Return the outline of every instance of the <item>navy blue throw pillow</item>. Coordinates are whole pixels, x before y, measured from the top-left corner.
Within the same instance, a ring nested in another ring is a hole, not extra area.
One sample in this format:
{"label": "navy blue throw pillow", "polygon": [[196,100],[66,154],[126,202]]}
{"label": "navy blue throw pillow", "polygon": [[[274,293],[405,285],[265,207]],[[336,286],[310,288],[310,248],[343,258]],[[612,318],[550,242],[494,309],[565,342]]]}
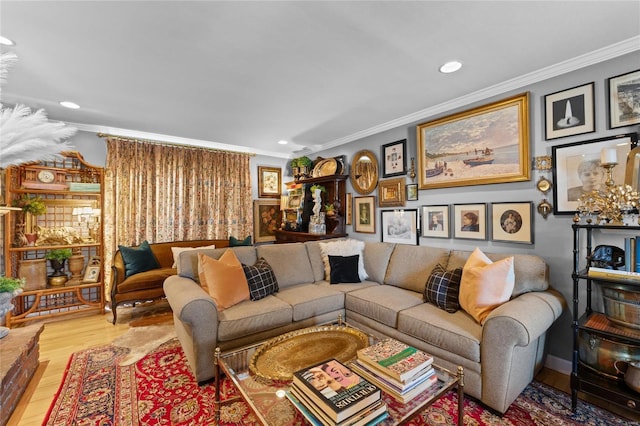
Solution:
{"label": "navy blue throw pillow", "polygon": [[160,265],[150,247],[148,241],[144,240],[138,247],[130,247],[119,245],[119,249],[122,256],[125,268],[125,277],[129,277],[138,273],[160,268]]}
{"label": "navy blue throw pillow", "polygon": [[250,299],[256,301],[279,291],[278,283],[272,268],[264,258],[260,258],[253,266],[242,264],[249,288],[250,294]]}
{"label": "navy blue throw pillow", "polygon": [[335,256],[329,255],[328,257],[330,265],[330,284],[343,283],[359,283],[361,282],[358,271],[359,254],[349,256]]}
{"label": "navy blue throw pillow", "polygon": [[459,291],[462,272],[462,267],[447,271],[442,265],[438,264],[432,271],[427,281],[424,292],[424,300],[435,305],[449,313],[453,313],[460,309],[459,300]]}

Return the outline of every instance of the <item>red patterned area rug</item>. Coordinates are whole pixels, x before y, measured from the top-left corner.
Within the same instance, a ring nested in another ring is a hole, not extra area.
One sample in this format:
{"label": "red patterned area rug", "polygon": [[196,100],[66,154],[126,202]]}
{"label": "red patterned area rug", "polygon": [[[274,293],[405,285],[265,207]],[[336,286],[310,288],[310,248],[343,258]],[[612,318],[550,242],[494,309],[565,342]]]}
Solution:
{"label": "red patterned area rug", "polygon": [[[215,389],[213,384],[200,387],[195,383],[178,340],[174,338],[160,346],[134,364],[121,366],[119,361],[128,355],[129,349],[115,346],[107,346],[80,351],[71,356],[63,381],[42,425],[211,425],[215,424],[214,407]],[[599,408],[581,402],[577,411],[572,413],[569,395],[534,381],[525,390],[502,417],[494,414],[471,398],[465,398],[465,425],[481,426],[486,425],[530,426],[535,425],[626,425],[630,422]],[[453,390],[409,425],[451,425],[457,422],[456,395]],[[221,412],[222,425],[255,425],[259,423],[249,407],[240,399],[223,405]],[[270,425],[303,425],[302,417],[286,403],[268,409]],[[222,400],[229,400],[239,395],[233,384],[226,378],[221,385]]]}

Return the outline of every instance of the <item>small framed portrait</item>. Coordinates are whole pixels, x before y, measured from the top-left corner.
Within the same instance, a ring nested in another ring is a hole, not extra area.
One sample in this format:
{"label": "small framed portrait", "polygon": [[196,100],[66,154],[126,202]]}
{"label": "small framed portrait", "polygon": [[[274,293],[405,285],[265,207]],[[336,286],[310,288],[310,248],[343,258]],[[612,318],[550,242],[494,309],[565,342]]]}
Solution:
{"label": "small framed portrait", "polygon": [[354,197],[354,209],[355,213],[354,224],[354,231],[364,233],[376,233],[375,220],[375,196]]}
{"label": "small framed portrait", "polygon": [[562,145],[556,145],[552,147],[553,197],[553,207],[555,215],[570,215],[575,213],[579,205],[579,200],[582,195],[595,190],[602,190],[606,188],[607,171],[601,165],[601,157],[603,149],[614,149],[618,165],[612,169],[612,177],[615,183],[619,185],[625,182],[625,169],[624,164],[631,149],[637,145],[637,137],[636,133],[630,133]]}
{"label": "small framed portrait", "polygon": [[545,139],[550,140],[570,136],[593,132],[595,131],[594,83],[592,82],[587,84],[550,94],[545,96]]}
{"label": "small framed portrait", "polygon": [[388,207],[405,206],[405,178],[394,178],[386,180],[379,181],[378,188],[378,201],[380,207]]}
{"label": "small framed portrait", "polygon": [[464,239],[483,240],[487,240],[487,205],[483,203],[476,204],[453,204],[453,216],[454,238]]}
{"label": "small framed portrait", "polygon": [[257,243],[275,241],[275,231],[281,228],[281,223],[280,200],[274,200],[254,200],[253,208],[254,220],[254,241]]}
{"label": "small framed portrait", "polygon": [[100,277],[101,263],[101,259],[96,256],[92,256],[89,260],[85,269],[83,279],[83,283],[95,283],[99,281]]}
{"label": "small framed portrait", "polygon": [[421,216],[422,220],[421,227],[421,233],[422,237],[441,238],[450,238],[450,217],[449,213],[450,209],[448,205],[426,205],[421,207]]}
{"label": "small framed portrait", "polygon": [[629,126],[640,123],[640,70],[636,70],[628,73],[609,78],[608,83],[609,121],[609,128],[613,129],[619,127]]}
{"label": "small framed portrait", "polygon": [[381,210],[381,227],[382,231],[381,241],[401,244],[414,245],[418,245],[418,213],[417,209],[399,209],[395,210]]}
{"label": "small framed portrait", "polygon": [[406,139],[383,145],[382,148],[382,156],[383,176],[384,178],[398,176],[406,174]]}
{"label": "small framed portrait", "polygon": [[533,206],[533,202],[502,202],[491,204],[491,219],[492,241],[509,242],[527,244],[533,244]]}
{"label": "small framed portrait", "polygon": [[406,200],[409,201],[417,201],[418,199],[418,184],[407,184],[406,187]]}
{"label": "small framed portrait", "polygon": [[258,176],[259,198],[280,198],[281,194],[281,168],[258,166]]}

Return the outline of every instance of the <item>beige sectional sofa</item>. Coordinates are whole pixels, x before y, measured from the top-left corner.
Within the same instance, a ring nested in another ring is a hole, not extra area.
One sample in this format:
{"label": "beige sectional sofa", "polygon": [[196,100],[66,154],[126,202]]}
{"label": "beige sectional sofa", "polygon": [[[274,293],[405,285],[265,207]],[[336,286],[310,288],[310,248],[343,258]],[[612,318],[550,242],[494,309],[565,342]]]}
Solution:
{"label": "beige sectional sofa", "polygon": [[[428,276],[438,263],[449,269],[463,266],[470,252],[423,246],[396,245],[388,243],[365,242],[364,265],[369,278],[361,283],[331,284],[326,280],[319,242],[309,242],[233,248],[241,263],[252,265],[262,256],[273,268],[279,287],[277,293],[255,301],[245,301],[219,312],[210,296],[198,285],[197,252],[186,252],[179,255],[178,275],[167,278],[164,284],[164,291],[173,310],[176,332],[198,383],[214,378],[213,354],[216,347],[226,350],[276,336],[285,332],[334,320],[341,314],[350,324],[373,334],[391,336],[432,354],[440,365],[454,371],[459,364],[465,368],[465,392],[497,411],[504,412],[532,379],[544,362],[546,332],[563,311],[564,301],[560,294],[549,288],[547,266],[542,258],[531,255],[515,255],[515,286],[511,300],[492,311],[482,326],[462,309],[449,313],[423,300],[423,292]],[[198,250],[215,258],[219,258],[226,249]],[[508,256],[487,254],[494,261]]]}

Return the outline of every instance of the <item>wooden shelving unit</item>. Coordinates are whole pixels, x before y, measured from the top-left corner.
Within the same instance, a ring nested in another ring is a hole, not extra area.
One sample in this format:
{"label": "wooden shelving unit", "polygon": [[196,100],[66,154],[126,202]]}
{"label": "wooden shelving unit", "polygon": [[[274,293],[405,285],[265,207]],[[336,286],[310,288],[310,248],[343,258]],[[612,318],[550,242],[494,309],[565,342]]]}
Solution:
{"label": "wooden shelving unit", "polygon": [[[6,323],[8,327],[37,320],[83,312],[104,313],[104,289],[102,267],[95,283],[84,281],[84,273],[89,262],[93,259],[102,259],[104,252],[102,230],[104,169],[88,164],[78,152],[65,152],[61,161],[31,163],[17,167],[11,167],[6,170],[6,200],[8,204],[24,196],[41,198],[47,208],[46,214],[30,219],[43,231],[34,245],[23,245],[17,237],[16,225],[22,212],[14,212],[4,215],[5,225],[5,268],[7,276],[19,277],[21,262],[40,259],[50,250],[68,248],[72,250],[76,258],[83,257],[84,264],[80,276],[62,285],[49,285],[47,278],[53,271],[47,263],[47,274],[39,275],[29,283],[29,288],[14,299],[14,311],[7,314]],[[52,235],[62,235],[61,239],[40,240],[47,231]],[[82,208],[86,209],[82,215],[75,214]],[[69,260],[65,269],[69,273]]]}

